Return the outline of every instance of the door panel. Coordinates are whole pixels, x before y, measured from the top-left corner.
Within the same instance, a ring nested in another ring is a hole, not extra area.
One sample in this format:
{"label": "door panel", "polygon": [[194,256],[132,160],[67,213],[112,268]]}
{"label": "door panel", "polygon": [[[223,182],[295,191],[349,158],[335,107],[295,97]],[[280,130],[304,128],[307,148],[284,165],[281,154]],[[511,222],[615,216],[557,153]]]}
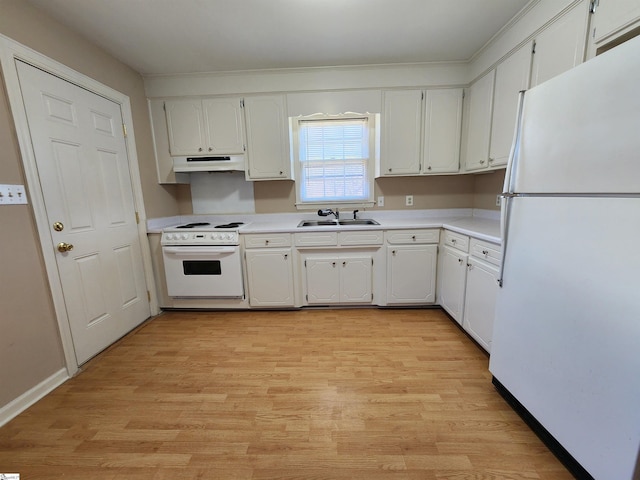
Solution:
{"label": "door panel", "polygon": [[70,251],[55,251],[57,264],[78,365],[83,363],[149,317],[150,312],[135,213],[126,146],[121,128],[122,120],[120,105],[21,62],[16,62],[43,196],[50,225],[60,221],[64,227],[61,231],[50,230],[53,249],[63,242],[74,246]]}

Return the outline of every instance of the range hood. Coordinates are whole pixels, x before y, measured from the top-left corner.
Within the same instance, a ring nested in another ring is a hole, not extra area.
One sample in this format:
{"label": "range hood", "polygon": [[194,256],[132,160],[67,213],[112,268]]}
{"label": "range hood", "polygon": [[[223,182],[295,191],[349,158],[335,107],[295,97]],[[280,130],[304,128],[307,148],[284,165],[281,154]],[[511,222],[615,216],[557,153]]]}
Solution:
{"label": "range hood", "polygon": [[196,157],[174,157],[173,161],[174,163],[173,168],[175,173],[184,172],[202,172],[207,171],[211,172],[240,171],[245,171],[245,159],[244,155],[239,155],[235,156],[218,156]]}

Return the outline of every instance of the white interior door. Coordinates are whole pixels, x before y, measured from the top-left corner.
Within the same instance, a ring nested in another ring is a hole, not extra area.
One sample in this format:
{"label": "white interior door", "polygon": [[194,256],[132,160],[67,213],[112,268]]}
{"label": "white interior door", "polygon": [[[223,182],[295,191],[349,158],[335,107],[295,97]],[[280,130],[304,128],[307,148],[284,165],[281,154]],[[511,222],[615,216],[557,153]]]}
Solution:
{"label": "white interior door", "polygon": [[52,248],[56,249],[56,259],[77,361],[82,364],[150,316],[150,308],[135,215],[135,210],[120,108],[118,104],[22,62],[17,61],[17,66],[41,187],[51,231]]}

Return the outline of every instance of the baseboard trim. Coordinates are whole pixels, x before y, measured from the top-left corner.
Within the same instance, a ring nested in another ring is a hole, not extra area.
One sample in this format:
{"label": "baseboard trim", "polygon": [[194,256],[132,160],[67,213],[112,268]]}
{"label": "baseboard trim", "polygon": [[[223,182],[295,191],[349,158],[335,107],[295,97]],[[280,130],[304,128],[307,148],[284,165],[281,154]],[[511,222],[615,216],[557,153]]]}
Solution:
{"label": "baseboard trim", "polygon": [[63,368],[9,403],[0,409],[0,428],[4,425],[48,394],[63,383],[70,378],[66,369]]}

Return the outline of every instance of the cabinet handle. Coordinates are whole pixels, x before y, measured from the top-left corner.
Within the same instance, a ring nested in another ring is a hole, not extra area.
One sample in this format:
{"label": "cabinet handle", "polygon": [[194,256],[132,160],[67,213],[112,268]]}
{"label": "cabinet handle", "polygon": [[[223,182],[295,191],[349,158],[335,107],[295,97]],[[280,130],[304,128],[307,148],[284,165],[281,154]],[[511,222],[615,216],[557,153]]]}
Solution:
{"label": "cabinet handle", "polygon": [[269,244],[269,240],[265,240],[265,245],[268,245]]}
{"label": "cabinet handle", "polygon": [[396,250],[392,250],[392,255],[396,256],[394,255],[396,255]]}
{"label": "cabinet handle", "polygon": [[392,172],[392,168],[390,168],[389,167],[388,172]]}
{"label": "cabinet handle", "polygon": [[284,172],[283,171],[279,171],[279,175],[282,176]]}
{"label": "cabinet handle", "polygon": [[464,260],[460,258],[459,257],[458,261],[461,265],[462,264]]}
{"label": "cabinet handle", "polygon": [[203,149],[201,147],[197,149],[199,150],[197,151],[202,152]]}
{"label": "cabinet handle", "polygon": [[344,268],[346,265],[346,261],[342,261],[344,262],[342,264]]}
{"label": "cabinet handle", "polygon": [[416,240],[416,236],[414,235],[411,237],[414,242]]}
{"label": "cabinet handle", "polygon": [[427,169],[428,170],[430,171],[432,168],[431,166],[428,166]]}
{"label": "cabinet handle", "polygon": [[489,252],[486,250],[482,250],[482,254],[485,256],[487,256]]}
{"label": "cabinet handle", "polygon": [[485,161],[484,159],[483,159],[479,161],[480,165],[484,165]]}
{"label": "cabinet handle", "polygon": [[451,243],[454,244],[456,243],[456,239],[454,238],[455,239],[451,239]]}
{"label": "cabinet handle", "polygon": [[494,160],[494,158],[489,157],[488,161],[490,162],[488,163],[492,163]]}
{"label": "cabinet handle", "polygon": [[286,260],[288,258],[288,254],[284,254],[284,259]]}
{"label": "cabinet handle", "polygon": [[332,262],[332,266],[335,267],[336,266],[336,262]]}

